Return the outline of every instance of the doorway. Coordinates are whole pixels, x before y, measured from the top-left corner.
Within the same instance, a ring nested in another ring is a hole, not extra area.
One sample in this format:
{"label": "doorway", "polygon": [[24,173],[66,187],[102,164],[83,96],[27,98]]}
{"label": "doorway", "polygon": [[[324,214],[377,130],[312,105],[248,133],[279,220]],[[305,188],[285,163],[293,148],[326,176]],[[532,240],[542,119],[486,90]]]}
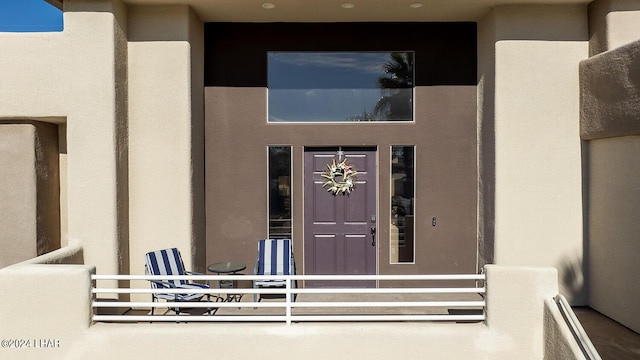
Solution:
{"label": "doorway", "polygon": [[[305,275],[374,275],[377,271],[377,240],[376,236],[377,202],[377,149],[373,147],[328,147],[324,148],[305,148],[304,159],[304,242]],[[339,164],[343,159],[357,171],[355,186],[350,193],[343,195],[335,195],[322,185],[328,180],[321,175],[333,161]],[[365,281],[332,283],[318,280],[305,282],[307,287],[375,287],[375,281]]]}

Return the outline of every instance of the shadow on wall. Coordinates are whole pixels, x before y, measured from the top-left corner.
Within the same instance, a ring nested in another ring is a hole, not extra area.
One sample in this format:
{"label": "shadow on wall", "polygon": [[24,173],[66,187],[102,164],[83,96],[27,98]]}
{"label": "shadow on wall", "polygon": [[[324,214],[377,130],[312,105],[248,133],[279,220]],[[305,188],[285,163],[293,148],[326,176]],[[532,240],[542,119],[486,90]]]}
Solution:
{"label": "shadow on wall", "polygon": [[587,305],[586,287],[585,274],[585,265],[582,256],[576,255],[569,255],[564,257],[557,266],[559,279],[560,293],[566,297],[570,304],[574,306],[581,305]]}

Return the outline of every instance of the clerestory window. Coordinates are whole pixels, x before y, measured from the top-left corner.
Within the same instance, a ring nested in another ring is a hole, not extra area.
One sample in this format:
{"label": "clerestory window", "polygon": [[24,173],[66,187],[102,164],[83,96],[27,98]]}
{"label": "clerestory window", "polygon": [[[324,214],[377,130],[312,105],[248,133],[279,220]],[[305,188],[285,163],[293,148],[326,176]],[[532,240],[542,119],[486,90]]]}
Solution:
{"label": "clerestory window", "polygon": [[413,121],[414,52],[268,52],[268,122],[351,122],[374,121]]}

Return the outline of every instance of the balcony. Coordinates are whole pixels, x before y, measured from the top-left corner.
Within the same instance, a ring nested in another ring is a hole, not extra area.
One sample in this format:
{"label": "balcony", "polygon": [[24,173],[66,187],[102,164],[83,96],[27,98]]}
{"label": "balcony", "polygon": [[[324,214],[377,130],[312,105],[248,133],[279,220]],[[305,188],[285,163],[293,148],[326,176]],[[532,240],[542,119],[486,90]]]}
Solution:
{"label": "balcony", "polygon": [[[465,359],[474,358],[503,359],[585,359],[586,355],[574,336],[554,298],[558,293],[556,269],[527,267],[487,266],[479,279],[463,280],[472,284],[460,288],[471,288],[470,293],[446,294],[457,299],[437,298],[445,294],[415,294],[416,289],[453,287],[433,286],[434,278],[426,280],[420,275],[413,279],[420,285],[409,288],[377,288],[381,293],[365,294],[356,289],[333,289],[344,293],[339,295],[321,294],[303,287],[285,289],[285,298],[252,303],[252,288],[217,290],[222,296],[226,292],[245,293],[241,303],[221,302],[216,315],[154,315],[153,321],[133,316],[149,316],[143,307],[125,312],[133,303],[148,302],[150,290],[145,280],[95,275],[95,267],[79,264],[76,250],[63,250],[46,258],[10,266],[0,270],[0,287],[17,291],[4,292],[0,302],[0,338],[22,340],[22,346],[0,348],[0,358],[23,359],[106,359],[200,357],[239,359],[253,358],[280,359],[284,353],[293,358],[316,359],[354,357],[372,359],[407,358]],[[471,310],[457,315],[481,316],[477,318],[456,318],[450,309]],[[371,315],[385,316],[393,313],[403,318],[366,318]],[[101,302],[122,302],[113,307],[95,306]],[[98,316],[132,316],[128,319],[102,318]],[[285,300],[295,292],[299,294],[296,302]],[[450,301],[472,301],[460,307]],[[34,348],[34,344],[54,344],[47,348]],[[453,316],[445,320],[426,315]],[[383,282],[389,280],[383,276],[377,280]]]}

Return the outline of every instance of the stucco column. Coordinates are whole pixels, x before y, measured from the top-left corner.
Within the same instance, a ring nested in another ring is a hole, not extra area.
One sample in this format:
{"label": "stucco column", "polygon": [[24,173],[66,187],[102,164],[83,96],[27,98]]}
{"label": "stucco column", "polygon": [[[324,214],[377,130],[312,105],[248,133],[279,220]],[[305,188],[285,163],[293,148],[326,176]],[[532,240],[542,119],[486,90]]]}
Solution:
{"label": "stucco column", "polygon": [[479,23],[479,52],[482,56],[479,65],[479,94],[481,194],[480,211],[481,256],[500,265],[529,265],[558,267],[562,282],[562,293],[579,305],[586,302],[583,281],[583,245],[581,143],[579,136],[579,99],[578,62],[588,56],[587,8],[583,5],[565,6],[498,6]]}
{"label": "stucco column", "polygon": [[181,251],[186,267],[191,270],[204,271],[204,173],[203,98],[203,24],[188,6],[132,6],[129,13],[129,65],[130,163],[130,201],[131,237],[131,274],[144,274],[144,253],[162,248],[176,247]]}
{"label": "stucco column", "polygon": [[521,354],[522,358],[542,359],[544,348],[544,302],[558,294],[557,271],[552,268],[497,266],[489,265],[485,267],[486,272],[487,302],[486,312],[487,316],[486,324],[492,333],[492,337],[486,339],[485,347],[512,351]]}
{"label": "stucco column", "polygon": [[75,62],[62,64],[62,69],[68,77],[64,89],[67,99],[67,141],[69,238],[83,243],[85,263],[95,265],[97,273],[107,274],[128,273],[128,228],[127,129],[126,10],[125,4],[118,0],[101,1],[69,0],[64,2],[64,49]]}

